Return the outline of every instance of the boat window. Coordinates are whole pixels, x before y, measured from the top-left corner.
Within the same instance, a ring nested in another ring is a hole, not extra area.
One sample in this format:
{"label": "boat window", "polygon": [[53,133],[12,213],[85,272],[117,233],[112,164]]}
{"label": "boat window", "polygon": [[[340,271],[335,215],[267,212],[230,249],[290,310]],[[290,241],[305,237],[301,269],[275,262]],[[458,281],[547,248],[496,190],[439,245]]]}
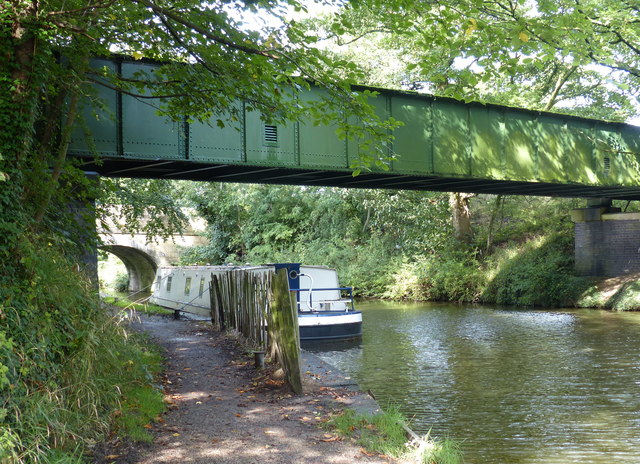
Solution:
{"label": "boat window", "polygon": [[205,282],[205,278],[203,277],[202,276],[200,280],[199,295],[201,296],[203,295]]}
{"label": "boat window", "polygon": [[167,277],[166,287],[166,291],[169,292],[171,291],[172,276],[168,276],[170,277]]}
{"label": "boat window", "polygon": [[160,280],[158,277],[155,281],[155,291],[158,292],[159,292],[160,288]]}
{"label": "boat window", "polygon": [[184,293],[185,295],[189,295],[190,291],[191,281],[192,280],[191,277],[187,277],[185,281]]}

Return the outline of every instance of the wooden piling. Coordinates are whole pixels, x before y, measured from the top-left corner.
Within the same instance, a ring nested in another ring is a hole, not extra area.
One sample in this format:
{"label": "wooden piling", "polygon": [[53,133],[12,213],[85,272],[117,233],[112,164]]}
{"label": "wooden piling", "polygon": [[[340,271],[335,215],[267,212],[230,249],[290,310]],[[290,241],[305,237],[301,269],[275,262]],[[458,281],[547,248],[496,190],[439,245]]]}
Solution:
{"label": "wooden piling", "polygon": [[216,274],[212,273],[211,276],[210,291],[211,313],[212,323],[221,330],[226,330],[225,321],[220,281]]}
{"label": "wooden piling", "polygon": [[269,326],[276,354],[283,368],[289,384],[294,392],[298,394],[302,394],[302,386],[300,368],[300,348],[297,310],[291,299],[286,269],[280,269],[275,275],[272,282],[270,324]]}
{"label": "wooden piling", "polygon": [[286,379],[294,392],[302,393],[299,359],[300,347],[296,300],[291,298],[286,270],[282,269],[276,274],[270,269],[236,269],[227,271],[212,273],[210,289],[211,311],[212,322],[222,330],[231,329],[239,333],[253,349],[270,352],[284,370]]}

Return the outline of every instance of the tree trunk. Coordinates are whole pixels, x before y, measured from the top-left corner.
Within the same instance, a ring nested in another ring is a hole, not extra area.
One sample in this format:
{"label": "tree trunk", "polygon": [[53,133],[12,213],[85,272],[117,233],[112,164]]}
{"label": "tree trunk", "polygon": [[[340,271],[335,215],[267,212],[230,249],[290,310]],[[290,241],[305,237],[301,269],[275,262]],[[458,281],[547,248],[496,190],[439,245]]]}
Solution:
{"label": "tree trunk", "polygon": [[11,40],[13,47],[9,61],[5,70],[10,72],[12,83],[10,94],[5,96],[11,99],[13,106],[9,109],[14,112],[11,123],[6,129],[8,140],[5,145],[9,145],[13,147],[8,153],[17,165],[25,158],[30,149],[31,131],[35,117],[37,99],[35,98],[34,85],[32,81],[32,75],[36,50],[36,38],[24,23],[37,16],[38,8],[36,0],[15,5],[13,21],[11,25],[11,36],[2,38]]}
{"label": "tree trunk", "polygon": [[493,245],[494,230],[495,222],[498,216],[504,205],[504,196],[500,194],[496,196],[493,210],[491,215],[490,220],[488,227],[487,240],[485,252],[486,256],[489,254]]}
{"label": "tree trunk", "polygon": [[471,214],[469,206],[469,199],[476,195],[472,194],[458,192],[450,192],[449,202],[452,216],[452,223],[454,230],[455,237],[459,240],[465,243],[470,243],[473,236],[471,222]]}

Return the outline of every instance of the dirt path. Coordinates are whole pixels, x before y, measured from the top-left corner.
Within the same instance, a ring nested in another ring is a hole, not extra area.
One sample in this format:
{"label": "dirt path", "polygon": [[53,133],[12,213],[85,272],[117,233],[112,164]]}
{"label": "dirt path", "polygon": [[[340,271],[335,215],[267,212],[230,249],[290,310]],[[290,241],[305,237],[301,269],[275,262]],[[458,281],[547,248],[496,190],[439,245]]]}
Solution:
{"label": "dirt path", "polygon": [[211,328],[211,323],[142,316],[136,327],[149,333],[155,342],[166,350],[167,370],[164,381],[166,399],[171,408],[163,417],[164,422],[153,425],[154,441],[151,445],[120,449],[116,446],[105,451],[104,455],[121,455],[118,459],[103,460],[96,456],[96,462],[109,462],[133,464],[178,463],[196,464],[215,463],[243,464],[258,463],[374,463],[395,462],[384,457],[367,455],[356,445],[348,440],[338,441],[317,426],[331,410],[351,403],[366,408],[371,407],[370,400],[355,391],[349,379],[331,372],[330,367],[310,355],[303,370],[305,379],[305,396],[291,396],[278,382],[264,376],[239,352],[235,343]]}

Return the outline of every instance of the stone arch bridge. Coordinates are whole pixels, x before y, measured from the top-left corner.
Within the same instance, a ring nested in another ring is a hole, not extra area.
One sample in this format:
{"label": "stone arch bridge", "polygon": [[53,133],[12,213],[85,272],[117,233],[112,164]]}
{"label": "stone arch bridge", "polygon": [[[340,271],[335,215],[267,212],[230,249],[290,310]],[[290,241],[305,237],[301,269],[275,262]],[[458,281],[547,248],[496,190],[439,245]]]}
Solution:
{"label": "stone arch bridge", "polygon": [[202,236],[205,226],[204,220],[197,218],[191,218],[189,225],[182,235],[175,235],[164,241],[150,240],[146,234],[132,234],[124,231],[116,224],[111,223],[108,231],[99,227],[98,232],[101,243],[99,248],[114,255],[120,259],[125,266],[129,277],[129,292],[146,292],[150,290],[158,267],[176,265],[179,261],[180,255],[183,250],[189,247],[206,244],[206,239]]}

